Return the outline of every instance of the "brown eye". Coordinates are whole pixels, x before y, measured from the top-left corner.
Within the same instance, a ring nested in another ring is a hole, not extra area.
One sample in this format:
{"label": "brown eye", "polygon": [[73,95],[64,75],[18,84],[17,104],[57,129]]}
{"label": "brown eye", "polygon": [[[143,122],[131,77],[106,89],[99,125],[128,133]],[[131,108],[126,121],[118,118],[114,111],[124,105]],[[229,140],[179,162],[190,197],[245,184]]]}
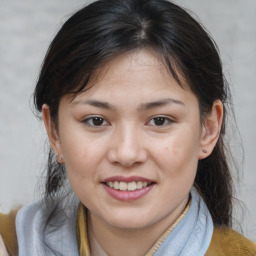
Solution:
{"label": "brown eye", "polygon": [[97,116],[92,116],[88,118],[83,121],[85,123],[89,126],[92,127],[99,127],[104,126],[108,124],[106,120],[104,118]]}
{"label": "brown eye", "polygon": [[104,120],[103,118],[98,117],[94,117],[93,119],[92,117],[92,122],[94,126],[101,126],[103,124]]}
{"label": "brown eye", "polygon": [[163,126],[165,124],[166,120],[166,118],[162,117],[158,117],[153,119],[155,125],[158,126]]}
{"label": "brown eye", "polygon": [[170,118],[169,118],[161,116],[157,116],[159,117],[155,117],[150,120],[149,124],[153,126],[157,126],[159,127],[168,125],[173,122],[172,121]]}

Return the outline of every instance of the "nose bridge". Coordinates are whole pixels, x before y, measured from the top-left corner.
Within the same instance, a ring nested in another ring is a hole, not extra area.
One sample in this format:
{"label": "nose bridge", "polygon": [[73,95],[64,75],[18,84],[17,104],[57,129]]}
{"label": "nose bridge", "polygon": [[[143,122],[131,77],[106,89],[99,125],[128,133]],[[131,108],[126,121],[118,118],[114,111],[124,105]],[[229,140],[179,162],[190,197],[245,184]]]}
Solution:
{"label": "nose bridge", "polygon": [[142,163],[146,158],[146,151],[143,144],[143,137],[141,133],[139,128],[133,123],[124,123],[118,127],[113,135],[114,136],[113,143],[111,146],[112,161],[114,162],[118,162],[120,164],[124,166],[131,166],[135,164],[136,163]]}

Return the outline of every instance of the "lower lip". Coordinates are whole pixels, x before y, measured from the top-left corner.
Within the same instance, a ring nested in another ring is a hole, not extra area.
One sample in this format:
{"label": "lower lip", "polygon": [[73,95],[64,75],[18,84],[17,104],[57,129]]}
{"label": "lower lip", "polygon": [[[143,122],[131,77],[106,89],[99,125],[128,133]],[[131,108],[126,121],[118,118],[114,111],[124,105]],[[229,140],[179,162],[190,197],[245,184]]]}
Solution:
{"label": "lower lip", "polygon": [[113,197],[115,199],[121,201],[132,201],[137,200],[149,193],[155,184],[154,183],[144,188],[133,191],[126,191],[116,190],[110,187],[103,183],[102,182],[103,186],[109,195]]}

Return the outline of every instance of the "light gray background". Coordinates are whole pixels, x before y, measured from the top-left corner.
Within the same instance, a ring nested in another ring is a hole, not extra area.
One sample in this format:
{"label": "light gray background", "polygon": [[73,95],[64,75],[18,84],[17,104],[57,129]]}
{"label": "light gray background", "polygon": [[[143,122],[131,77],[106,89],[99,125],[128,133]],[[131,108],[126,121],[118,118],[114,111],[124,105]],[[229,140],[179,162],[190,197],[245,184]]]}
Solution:
{"label": "light gray background", "polygon": [[[55,34],[66,19],[76,10],[89,1],[75,0],[46,0],[42,1],[36,0],[0,0],[0,147],[0,212],[6,212],[14,206],[26,203],[37,198],[40,193],[37,183],[45,164],[46,153],[45,146],[45,133],[41,122],[34,117],[31,110],[31,97],[41,63],[48,46]],[[256,122],[256,0],[177,0],[176,2],[191,10],[197,15],[216,41],[220,49],[225,71],[229,82],[231,83],[237,119],[244,147],[244,157],[243,172],[239,186],[237,185],[237,197],[242,200],[247,207],[242,218],[240,211],[236,209],[238,221],[242,221],[242,227],[246,236],[256,241],[256,170],[255,166]],[[232,146],[240,155],[237,161],[241,162],[241,153],[239,140],[232,139]]]}

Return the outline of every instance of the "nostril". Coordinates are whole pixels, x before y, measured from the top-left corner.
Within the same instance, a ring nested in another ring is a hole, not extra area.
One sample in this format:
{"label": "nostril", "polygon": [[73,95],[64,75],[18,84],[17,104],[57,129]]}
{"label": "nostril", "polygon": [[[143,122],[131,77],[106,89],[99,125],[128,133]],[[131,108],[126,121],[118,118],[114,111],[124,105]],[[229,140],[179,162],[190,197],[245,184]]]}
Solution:
{"label": "nostril", "polygon": [[140,152],[137,150],[133,150],[122,148],[124,149],[116,148],[118,149],[112,148],[114,149],[109,150],[107,154],[107,158],[111,163],[112,164],[116,165],[120,165],[126,168],[127,168],[138,165],[146,161],[147,157],[147,156],[146,152],[142,152],[143,150],[144,149],[139,149],[141,152]]}

